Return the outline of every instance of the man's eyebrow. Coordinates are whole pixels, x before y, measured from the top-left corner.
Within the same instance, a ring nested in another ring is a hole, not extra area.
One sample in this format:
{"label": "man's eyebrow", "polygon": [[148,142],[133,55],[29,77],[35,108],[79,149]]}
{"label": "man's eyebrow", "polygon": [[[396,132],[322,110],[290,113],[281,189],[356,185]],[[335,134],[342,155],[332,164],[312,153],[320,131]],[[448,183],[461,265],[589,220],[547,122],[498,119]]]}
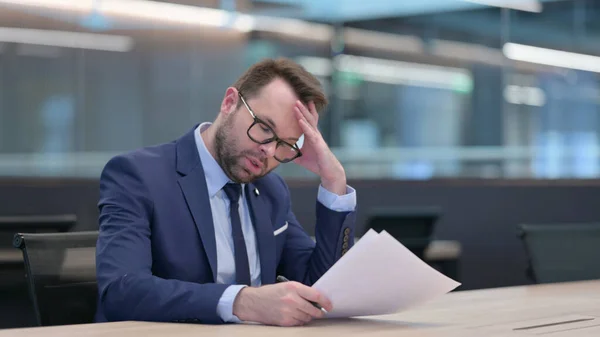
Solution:
{"label": "man's eyebrow", "polygon": [[[277,128],[275,122],[269,117],[264,117],[264,119],[269,125],[270,126],[275,130]],[[291,137],[285,138],[285,139],[289,141],[296,142],[299,140],[298,138]]]}
{"label": "man's eyebrow", "polygon": [[277,127],[274,121],[269,117],[266,117],[264,118],[269,125],[274,129],[277,129]]}

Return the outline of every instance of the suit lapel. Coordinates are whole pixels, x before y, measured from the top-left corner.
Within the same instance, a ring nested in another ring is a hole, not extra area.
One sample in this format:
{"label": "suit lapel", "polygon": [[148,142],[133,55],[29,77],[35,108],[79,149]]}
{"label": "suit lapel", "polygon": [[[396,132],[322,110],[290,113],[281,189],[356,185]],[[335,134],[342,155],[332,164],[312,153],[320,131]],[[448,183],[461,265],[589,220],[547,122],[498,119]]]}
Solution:
{"label": "suit lapel", "polygon": [[188,207],[191,213],[203,244],[204,249],[209,262],[214,281],[216,282],[217,274],[217,253],[213,220],[208,191],[205,178],[205,174],[201,164],[194,138],[194,131],[192,131],[180,139],[177,144],[177,169],[179,173],[184,175],[177,181],[182,191]]}
{"label": "suit lapel", "polygon": [[276,274],[275,239],[273,233],[273,226],[268,214],[268,208],[265,202],[265,198],[255,194],[255,188],[254,184],[247,184],[245,192],[252,219],[256,234],[261,268],[261,282],[263,285],[275,283]]}

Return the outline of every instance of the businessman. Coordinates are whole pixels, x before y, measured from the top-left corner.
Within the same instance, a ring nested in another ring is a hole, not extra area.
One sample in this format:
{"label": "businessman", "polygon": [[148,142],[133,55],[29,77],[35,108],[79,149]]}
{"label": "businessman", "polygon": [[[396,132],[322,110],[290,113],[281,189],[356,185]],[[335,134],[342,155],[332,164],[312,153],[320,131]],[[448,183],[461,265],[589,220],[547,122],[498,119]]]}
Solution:
{"label": "businessman", "polygon": [[[129,320],[212,323],[258,322],[263,324],[287,326],[301,325],[324,315],[311,301],[328,310],[332,309],[331,302],[311,286],[353,245],[356,193],[347,183],[344,169],[329,148],[318,130],[319,113],[328,103],[317,79],[290,59],[268,59],[251,66],[225,93],[216,119],[196,126],[180,138],[170,143],[145,148],[111,158],[101,174],[99,208],[99,235],[96,260],[99,293],[96,322]],[[316,202],[316,244],[305,232],[291,210],[291,198],[284,179],[271,171],[281,164],[294,162],[321,177]],[[278,275],[286,277],[291,282],[275,283]],[[303,136],[303,146],[297,145]]]}

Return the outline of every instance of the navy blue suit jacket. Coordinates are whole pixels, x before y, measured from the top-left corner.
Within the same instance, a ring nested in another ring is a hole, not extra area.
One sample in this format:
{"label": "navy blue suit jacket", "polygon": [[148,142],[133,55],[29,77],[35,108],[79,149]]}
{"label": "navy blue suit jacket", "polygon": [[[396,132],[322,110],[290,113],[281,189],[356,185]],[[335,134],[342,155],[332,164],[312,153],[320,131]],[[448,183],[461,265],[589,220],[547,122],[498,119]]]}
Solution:
{"label": "navy blue suit jacket", "polygon": [[[99,234],[96,257],[98,292],[97,322],[129,320],[223,323],[217,312],[217,304],[228,284],[216,284],[217,266],[215,235],[205,177],[194,139],[194,129],[179,139],[166,144],[145,148],[113,158],[106,165],[101,175],[99,207]],[[355,212],[335,212],[316,202],[316,244],[305,232],[292,212],[288,188],[280,176],[271,173],[247,186],[250,192],[257,188],[261,194],[247,193],[249,207],[255,229],[261,267],[261,280],[263,285],[274,283],[277,273],[310,286],[332,266],[353,243]],[[276,237],[273,232],[287,222],[289,228]]]}

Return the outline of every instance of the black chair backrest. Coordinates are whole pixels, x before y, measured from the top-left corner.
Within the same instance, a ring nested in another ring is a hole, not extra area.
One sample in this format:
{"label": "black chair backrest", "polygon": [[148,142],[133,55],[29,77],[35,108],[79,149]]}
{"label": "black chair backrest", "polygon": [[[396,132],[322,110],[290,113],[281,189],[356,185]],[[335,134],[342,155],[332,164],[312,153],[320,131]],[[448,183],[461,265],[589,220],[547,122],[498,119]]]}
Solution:
{"label": "black chair backrest", "polygon": [[440,208],[436,207],[399,207],[395,208],[378,208],[372,209],[369,213],[365,230],[363,234],[370,229],[380,232],[384,230],[400,242],[420,258],[423,259],[425,250],[429,244],[433,239],[433,234],[436,224],[442,213]]}
{"label": "black chair backrest", "polygon": [[519,226],[520,232],[528,257],[533,280],[537,283],[549,283],[600,279],[600,223],[566,223],[562,224],[523,224]]}
{"label": "black chair backrest", "polygon": [[7,248],[14,249],[10,244],[15,234],[20,232],[35,233],[58,232],[68,232],[77,224],[77,216],[73,214],[60,214],[58,215],[4,215],[0,216],[0,249],[5,249]]}
{"label": "black chair backrest", "polygon": [[97,295],[95,260],[95,250],[98,232],[43,233],[20,233],[15,235],[13,242],[14,246],[22,250],[25,263],[27,282],[38,325],[42,326],[92,323],[96,309]]}

